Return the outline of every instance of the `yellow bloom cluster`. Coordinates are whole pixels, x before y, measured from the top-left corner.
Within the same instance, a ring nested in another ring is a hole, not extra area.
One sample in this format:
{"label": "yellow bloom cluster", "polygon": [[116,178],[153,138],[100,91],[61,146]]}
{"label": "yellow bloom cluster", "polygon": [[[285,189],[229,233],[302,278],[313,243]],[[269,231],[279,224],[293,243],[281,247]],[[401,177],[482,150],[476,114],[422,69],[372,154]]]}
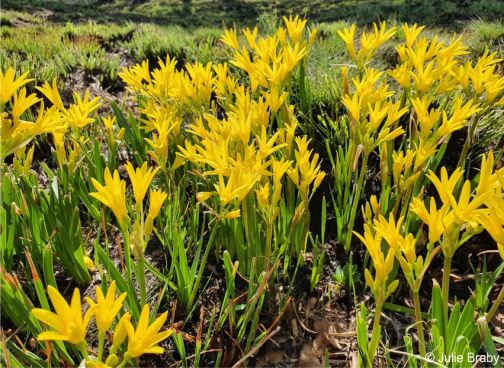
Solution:
{"label": "yellow bloom cluster", "polygon": [[472,190],[470,180],[465,180],[460,190],[458,188],[464,172],[458,167],[449,177],[446,168],[442,167],[440,178],[431,171],[427,176],[435,186],[442,204],[438,210],[434,197],[430,199],[429,210],[420,198],[414,198],[411,204],[411,210],[429,227],[429,241],[433,243],[441,241],[443,251],[446,256],[451,257],[462,242],[459,238],[459,234],[462,230],[469,234],[476,233],[479,227],[484,227],[497,243],[499,251],[504,259],[504,201],[502,194],[504,187],[504,168],[494,171],[494,156],[491,150],[482,160],[478,185]]}
{"label": "yellow bloom cluster", "polygon": [[[153,138],[147,140],[153,149],[150,153],[154,160],[163,167],[170,155],[169,141],[176,142],[179,135],[184,118],[193,118],[187,129],[192,135],[192,139],[178,145],[177,157],[170,156],[175,168],[187,160],[200,167],[204,178],[214,177],[213,191],[199,192],[196,199],[201,202],[207,201],[212,195],[217,195],[222,208],[218,212],[229,218],[240,217],[240,210],[236,208],[256,186],[260,185],[258,199],[264,208],[270,187],[275,187],[272,202],[279,202],[281,190],[281,178],[287,171],[304,197],[308,198],[309,186],[313,181],[315,190],[324,176],[318,165],[318,154],[312,157],[307,148],[308,138],[299,141],[298,150],[294,152],[294,136],[297,125],[292,106],[287,105],[288,92],[284,90],[284,83],[306,55],[315,38],[316,30],[311,30],[305,39],[306,21],[291,17],[284,19],[286,28],[281,27],[271,36],[259,37],[257,28],[244,30],[243,34],[248,44],[241,47],[235,30],[227,30],[222,38],[223,42],[232,48],[233,54],[230,64],[247,72],[250,79],[250,87],[240,84],[232,74],[227,63],[203,65],[199,63],[187,64],[184,70],[176,70],[176,61],[168,59],[150,73],[147,62],[132,67],[120,74],[131,92],[141,96],[139,100],[145,130],[154,133]],[[273,131],[273,123],[276,116],[284,123]],[[274,182],[270,183],[271,167],[277,167]],[[297,165],[290,170],[290,164],[295,161]]]}
{"label": "yellow bloom cluster", "polygon": [[[27,79],[28,72],[15,79],[15,70],[11,67],[4,73],[0,70],[0,83],[2,87],[2,92],[0,104],[0,126],[2,142],[0,149],[0,156],[2,160],[7,156],[21,149],[36,136],[46,133],[53,133],[57,152],[61,160],[66,158],[64,139],[65,133],[69,127],[73,129],[80,129],[94,121],[92,116],[101,105],[98,97],[91,99],[88,89],[85,93],[83,98],[75,92],[73,96],[74,102],[65,108],[59,93],[56,79],[51,85],[46,81],[42,87],[35,87],[53,105],[49,108],[45,108],[43,100],[35,93],[27,94],[26,84],[34,79]],[[22,117],[31,115],[31,109],[36,103],[40,103],[35,121],[24,120]],[[73,157],[79,154],[77,145],[74,145]]]}
{"label": "yellow bloom cluster", "polygon": [[[145,252],[146,247],[154,228],[154,220],[159,214],[163,204],[167,197],[167,194],[161,190],[150,189],[150,204],[146,219],[144,215],[143,201],[154,177],[160,168],[149,168],[146,162],[141,167],[134,169],[132,163],[128,162],[125,166],[132,184],[135,201],[136,216],[132,232],[128,231],[131,235],[132,241],[130,245],[133,253],[136,258],[142,258]],[[111,209],[116,217],[119,224],[124,231],[130,228],[130,218],[128,214],[126,195],[126,182],[120,179],[119,172],[115,169],[113,176],[107,167],[104,174],[105,185],[103,185],[93,178],[91,179],[93,184],[97,191],[89,194],[104,204]]]}
{"label": "yellow bloom cluster", "polygon": [[[467,46],[462,43],[461,37],[453,37],[449,42],[439,41],[437,37],[430,40],[420,34],[424,27],[402,25],[402,32],[406,41],[396,47],[400,62],[395,68],[386,72],[403,88],[409,102],[409,106],[400,96],[394,97],[395,93],[389,90],[389,85],[383,81],[384,74],[368,67],[376,50],[385,42],[395,35],[395,27],[387,30],[384,22],[380,29],[375,25],[372,33],[363,32],[361,38],[361,49],[356,53],[354,42],[356,25],[339,32],[347,47],[349,53],[361,71],[360,76],[353,80],[355,90],[353,94],[346,88],[342,101],[346,108],[351,119],[361,130],[358,141],[366,147],[373,148],[372,142],[379,143],[403,134],[402,128],[385,129],[409,110],[410,105],[416,114],[415,131],[410,132],[410,139],[415,138],[411,147],[415,152],[415,169],[420,168],[424,162],[436,152],[436,147],[454,132],[465,126],[469,119],[492,105],[504,103],[504,77],[498,74],[495,69],[501,59],[496,58],[496,53],[491,54],[487,51],[474,62],[468,61],[464,63],[461,57],[469,53]],[[385,118],[380,138],[371,140],[365,136],[376,130]],[[346,67],[342,75],[347,76]],[[444,100],[443,95],[451,96]]]}
{"label": "yellow bloom cluster", "polygon": [[395,27],[388,29],[387,28],[386,22],[383,22],[379,29],[375,23],[373,23],[373,32],[362,32],[360,39],[360,50],[356,52],[355,41],[356,25],[354,24],[350,27],[338,32],[339,35],[343,40],[351,57],[357,64],[360,67],[364,66],[366,62],[372,59],[379,47],[393,37],[396,31]]}
{"label": "yellow bloom cluster", "polygon": [[[1,87],[0,104],[0,136],[2,143],[0,146],[0,158],[1,160],[25,146],[36,136],[46,133],[63,133],[66,129],[66,125],[63,117],[55,106],[45,109],[43,101],[34,93],[28,94],[25,85],[34,80],[27,78],[28,72],[15,79],[15,70],[11,67],[4,73],[0,70],[0,83]],[[40,102],[38,114],[33,122],[21,118],[31,107]]]}
{"label": "yellow bloom cluster", "polygon": [[355,91],[352,95],[348,94],[342,97],[342,102],[346,109],[351,120],[350,127],[351,132],[357,144],[362,145],[366,153],[369,153],[382,143],[390,141],[403,134],[405,129],[396,126],[397,121],[409,110],[401,106],[401,102],[394,102],[392,97],[395,93],[389,90],[389,85],[380,80],[384,73],[370,68],[365,68],[364,74],[361,78],[357,77],[353,81]]}
{"label": "yellow bloom cluster", "polygon": [[[149,305],[144,305],[135,329],[131,321],[130,313],[121,313],[127,293],[123,293],[116,299],[116,284],[113,280],[104,296],[101,287],[96,287],[96,301],[88,297],[85,298],[89,306],[83,316],[81,299],[79,289],[75,287],[70,306],[56,288],[48,286],[47,291],[54,308],[55,312],[39,308],[32,309],[33,315],[54,330],[40,333],[37,339],[41,341],[48,340],[67,341],[80,349],[86,361],[86,367],[116,367],[120,361],[117,355],[123,343],[128,340],[127,348],[122,360],[126,362],[145,354],[162,354],[164,349],[157,344],[166,339],[174,332],[170,329],[159,332],[167,319],[166,311],[149,326]],[[99,349],[97,357],[88,357],[86,338],[89,323],[94,315],[99,335]],[[112,328],[113,323],[120,314],[122,315],[119,321],[115,326],[112,336],[112,342],[107,359],[103,363],[102,358],[104,339],[106,335]]]}
{"label": "yellow bloom cluster", "polygon": [[234,53],[230,63],[235,66],[247,72],[250,79],[251,92],[255,92],[259,86],[275,91],[287,78],[298,64],[307,54],[314,42],[317,33],[316,29],[310,30],[307,39],[303,39],[306,25],[306,20],[301,20],[298,16],[292,17],[283,17],[286,28],[281,27],[270,37],[258,38],[258,28],[256,27],[252,30],[247,28],[242,31],[247,41],[247,46],[240,47],[237,35],[236,30],[232,29],[226,31],[222,37],[222,41],[231,47]]}

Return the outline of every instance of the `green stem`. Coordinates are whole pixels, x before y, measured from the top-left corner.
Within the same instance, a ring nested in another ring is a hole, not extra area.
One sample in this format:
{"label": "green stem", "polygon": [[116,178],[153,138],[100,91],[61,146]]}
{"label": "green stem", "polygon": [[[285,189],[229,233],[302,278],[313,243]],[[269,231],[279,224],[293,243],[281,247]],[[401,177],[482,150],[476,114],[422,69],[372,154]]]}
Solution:
{"label": "green stem", "polygon": [[269,220],[267,224],[266,237],[266,250],[265,248],[266,263],[267,269],[271,265],[272,245],[273,225]]}
{"label": "green stem", "polygon": [[406,218],[406,214],[409,209],[409,204],[413,189],[413,187],[411,186],[407,189],[406,194],[403,198],[404,198],[404,202],[402,202],[401,211],[401,216]]}
{"label": "green stem", "polygon": [[475,118],[471,123],[468,130],[468,135],[465,141],[457,166],[458,167],[464,168],[465,164],[465,163],[469,149],[474,139],[475,132],[477,123],[477,118]]}
{"label": "green stem", "polygon": [[443,269],[442,291],[443,303],[443,315],[445,323],[446,324],[448,320],[448,303],[449,297],[450,277],[452,256],[446,256],[446,254],[444,258]]}
{"label": "green stem", "polygon": [[105,333],[103,332],[99,332],[98,335],[98,360],[101,364],[102,360],[104,347],[105,337]]}
{"label": "green stem", "polygon": [[116,368],[124,368],[125,365],[129,362],[131,358],[129,357],[128,353],[126,353],[123,360]]}
{"label": "green stem", "polygon": [[86,361],[89,360],[89,356],[87,350],[87,343],[84,341],[81,342],[81,343],[77,345],[77,346],[79,350],[82,354],[84,358]]}
{"label": "green stem", "polygon": [[377,299],[376,304],[375,312],[372,331],[371,341],[368,350],[368,356],[370,360],[371,365],[374,360],[375,356],[381,336],[381,325],[380,327],[381,314],[383,303],[378,300]]}
{"label": "green stem", "polygon": [[242,200],[242,213],[243,221],[245,229],[245,234],[246,240],[248,244],[252,244],[250,237],[250,233],[249,216],[248,212],[247,199]]}
{"label": "green stem", "polygon": [[132,264],[130,252],[130,241],[129,237],[130,237],[127,225],[123,225],[122,228],[123,235],[124,241],[124,255],[126,267],[126,270],[128,278],[129,283],[132,284]]}
{"label": "green stem", "polygon": [[137,278],[139,286],[140,292],[140,296],[141,306],[143,307],[146,303],[146,294],[145,275],[145,271],[144,258],[142,257],[137,259]]}
{"label": "green stem", "polygon": [[494,302],[490,310],[486,315],[486,317],[485,317],[487,322],[490,323],[493,318],[498,310],[499,308],[502,304],[504,300],[504,287],[503,287],[500,292],[497,298]]}
{"label": "green stem", "polygon": [[426,348],[424,334],[423,326],[423,322],[421,314],[421,307],[419,294],[419,290],[413,290],[413,300],[415,312],[416,326],[418,336],[419,340],[419,347],[420,355],[425,358],[426,354]]}
{"label": "green stem", "polygon": [[357,184],[356,191],[355,190],[351,211],[347,231],[345,244],[344,249],[347,254],[350,248],[351,241],[353,234],[352,232],[358,207],[360,201],[362,188],[365,176],[367,165],[368,158],[367,154],[364,154],[362,165]]}
{"label": "green stem", "polygon": [[191,294],[187,305],[190,310],[196,296],[206,263],[208,256],[213,245],[214,240],[216,235],[219,223],[216,223],[212,231],[204,253],[198,272],[197,277],[193,285]]}
{"label": "green stem", "polygon": [[304,265],[304,260],[303,253],[305,253],[308,239],[310,220],[309,202],[307,199],[307,202],[304,216],[304,220],[302,237],[302,241],[301,248],[297,255],[298,259],[298,264],[300,260],[302,265],[303,263]]}

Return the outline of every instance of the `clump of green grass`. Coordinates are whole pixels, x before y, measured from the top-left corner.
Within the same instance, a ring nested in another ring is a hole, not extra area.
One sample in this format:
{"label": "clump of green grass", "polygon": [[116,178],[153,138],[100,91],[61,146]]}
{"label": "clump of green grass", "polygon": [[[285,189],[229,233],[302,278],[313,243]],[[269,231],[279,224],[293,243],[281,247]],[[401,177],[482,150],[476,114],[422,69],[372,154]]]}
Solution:
{"label": "clump of green grass", "polygon": [[127,41],[131,39],[135,30],[135,26],[131,23],[120,24],[112,23],[102,24],[92,21],[87,21],[89,22],[75,24],[68,21],[63,30],[65,36],[71,40],[75,40],[81,37],[91,36],[98,40],[101,46],[102,46],[108,50],[122,41]]}
{"label": "clump of green grass", "polygon": [[129,50],[130,54],[134,60],[138,62],[146,59],[150,61],[152,65],[156,65],[158,58],[164,59],[167,55],[178,60],[182,64],[188,61],[193,61],[197,60],[203,62],[219,60],[224,58],[224,54],[220,48],[216,46],[222,31],[214,28],[199,28],[191,32],[179,26],[168,26],[164,27],[154,24],[147,23],[138,25],[132,37],[129,41],[118,43],[123,47]]}
{"label": "clump of green grass", "polygon": [[184,47],[192,40],[187,33],[179,26],[162,27],[152,24],[139,24],[130,40],[120,44],[129,50],[131,55],[135,61],[139,62],[145,59],[154,62],[160,57],[163,57],[167,54],[181,60],[185,59],[185,54]]}
{"label": "clump of green grass", "polygon": [[18,71],[33,71],[32,75],[38,80],[51,80],[56,77],[65,76],[76,66],[76,61],[72,51],[71,44],[65,40],[61,40],[61,32],[59,26],[47,25],[36,25],[34,26],[28,26],[11,30],[2,27],[2,47],[0,50],[0,64],[2,69],[6,69],[8,65],[13,65]]}
{"label": "clump of green grass", "polygon": [[465,30],[465,37],[467,42],[475,53],[479,54],[483,53],[486,48],[490,49],[492,51],[497,51],[500,56],[504,55],[504,22],[500,21],[487,21],[480,19],[469,22]]}

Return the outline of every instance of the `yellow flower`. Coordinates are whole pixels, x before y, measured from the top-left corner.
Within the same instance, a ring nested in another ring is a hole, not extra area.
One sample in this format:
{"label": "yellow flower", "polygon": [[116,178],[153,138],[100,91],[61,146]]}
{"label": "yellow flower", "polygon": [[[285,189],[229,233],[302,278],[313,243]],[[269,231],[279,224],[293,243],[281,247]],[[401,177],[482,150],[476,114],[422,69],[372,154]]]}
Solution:
{"label": "yellow flower", "polygon": [[223,36],[221,37],[221,41],[236,50],[240,49],[239,48],[239,45],[237,37],[236,30],[234,29],[227,29],[229,30],[225,30]]}
{"label": "yellow flower", "polygon": [[[409,73],[415,82],[415,86],[418,91],[422,93],[426,93],[435,81],[435,77],[433,69],[434,69],[434,62],[430,62],[425,66],[420,63],[424,62],[414,59],[412,62],[417,65],[416,69],[416,73],[413,71],[409,71]],[[416,55],[413,56],[416,57]]]}
{"label": "yellow flower", "polygon": [[0,87],[1,85],[0,94],[0,104],[5,105],[11,98],[15,91],[24,85],[35,79],[28,79],[26,78],[29,73],[27,72],[15,79],[15,72],[13,68],[9,67],[5,73],[5,76],[2,70],[0,70]]}
{"label": "yellow flower", "polygon": [[418,145],[415,142],[415,160],[414,169],[415,171],[423,167],[424,163],[428,160],[433,157],[436,151],[437,140],[429,139],[424,139],[420,137]]}
{"label": "yellow flower", "polygon": [[241,210],[237,209],[239,210],[234,210],[225,214],[223,217],[225,219],[235,219],[240,217],[241,215]]}
{"label": "yellow flower", "polygon": [[[412,266],[417,262],[416,249],[416,240],[412,233],[408,233],[405,237],[401,237],[401,238],[398,243],[398,247],[401,251],[402,253],[405,257],[408,264]],[[422,258],[421,256],[418,258]]]}
{"label": "yellow flower", "polygon": [[102,118],[102,121],[104,125],[108,132],[112,132],[113,130],[113,126],[115,125],[116,121],[116,117],[114,116],[106,116]]}
{"label": "yellow flower", "polygon": [[436,206],[435,199],[431,197],[430,202],[430,211],[427,210],[423,201],[418,198],[413,198],[412,202],[410,205],[411,211],[415,213],[423,222],[429,226],[429,242],[434,243],[439,241],[444,231],[452,226],[447,215],[449,208],[448,204],[443,205],[439,211]]}
{"label": "yellow flower", "polygon": [[354,122],[360,122],[361,108],[361,102],[358,95],[354,94],[351,98],[349,95],[345,95],[342,99],[342,101],[348,113]]}
{"label": "yellow flower", "polygon": [[161,190],[151,190],[150,193],[149,210],[148,215],[153,217],[153,218],[157,217],[163,204],[167,197],[167,193],[166,193]]}
{"label": "yellow flower", "polygon": [[455,220],[458,224],[470,223],[474,226],[475,216],[480,213],[484,213],[487,209],[480,208],[481,206],[491,194],[491,192],[487,192],[481,195],[472,198],[471,191],[471,185],[469,180],[466,180],[459,195],[458,202],[452,194],[449,194],[450,202],[453,212]]}
{"label": "yellow flower", "polygon": [[259,30],[257,26],[252,30],[251,32],[249,28],[247,28],[242,31],[246,38],[249,45],[252,49],[256,47],[256,41],[257,35]]}
{"label": "yellow flower", "polygon": [[422,98],[415,98],[411,99],[411,103],[414,109],[416,114],[421,136],[426,138],[430,133],[439,120],[441,116],[441,111],[433,108],[429,110],[429,106],[432,102],[431,99],[425,96],[420,97]]}
{"label": "yellow flower", "polygon": [[389,75],[396,80],[396,81],[401,87],[405,89],[409,87],[411,83],[411,77],[409,73],[408,72],[409,67],[408,64],[403,64],[396,66],[396,68],[388,72]]}
{"label": "yellow flower", "polygon": [[126,322],[126,328],[128,336],[128,346],[127,353],[129,357],[136,358],[144,354],[162,354],[164,350],[163,348],[157,345],[158,344],[169,337],[174,331],[170,329],[165,331],[159,332],[166,320],[169,313],[165,312],[160,316],[149,326],[149,307],[147,304],[143,306],[139,321],[135,330],[130,322]]}
{"label": "yellow flower", "polygon": [[411,48],[416,40],[418,36],[425,27],[426,26],[422,26],[418,27],[416,23],[412,26],[410,26],[406,23],[404,23],[402,27],[403,33],[404,33],[405,41],[406,45]]}
{"label": "yellow flower", "polygon": [[270,187],[268,182],[264,185],[258,187],[260,188],[255,191],[256,193],[257,201],[260,207],[263,208],[269,203]]}
{"label": "yellow flower", "polygon": [[85,368],[112,368],[112,367],[103,362],[88,360],[86,360],[85,364]]}
{"label": "yellow flower", "polygon": [[405,155],[403,151],[398,152],[393,151],[392,155],[393,165],[393,177],[395,185],[400,185],[402,177],[401,174],[404,169],[404,175],[408,175],[412,166],[415,155],[415,151],[408,149]]}
{"label": "yellow flower", "polygon": [[151,188],[150,193],[149,208],[148,215],[145,222],[145,226],[144,235],[145,239],[149,239],[152,232],[154,228],[154,219],[158,216],[163,204],[167,197],[167,193],[166,193],[161,190],[152,190]]}
{"label": "yellow flower", "polygon": [[272,162],[273,181],[275,184],[280,182],[285,173],[290,167],[292,162],[290,161],[286,161],[282,158],[280,161],[274,160]]}
{"label": "yellow flower", "polygon": [[500,77],[502,78],[493,78],[485,83],[486,98],[488,102],[493,102],[496,98],[504,89],[504,78]]}
{"label": "yellow flower", "polygon": [[290,38],[295,42],[300,42],[304,31],[307,20],[301,20],[297,15],[293,18],[292,19],[292,15],[288,18],[284,16],[283,19],[287,29]]}
{"label": "yellow flower", "polygon": [[309,185],[313,184],[312,192],[316,190],[324,178],[326,173],[320,169],[319,155],[316,153],[312,155],[312,150],[308,150],[308,145],[310,141],[306,136],[295,138],[297,148],[295,152],[296,166],[287,170],[288,175],[298,189],[303,200],[308,200],[310,195]]}
{"label": "yellow flower", "polygon": [[141,168],[134,169],[131,162],[126,162],[125,168],[130,178],[133,188],[135,200],[137,204],[141,204],[152,181],[155,175],[160,168],[158,167],[154,169],[152,168],[148,168],[147,162],[144,162]]}
{"label": "yellow flower", "polygon": [[74,103],[70,105],[70,107],[62,112],[70,126],[74,128],[81,128],[85,126],[94,121],[94,119],[89,116],[91,114],[101,106],[100,99],[99,97],[95,97],[94,99],[90,100],[90,95],[89,90],[86,90],[84,97],[85,98],[81,98],[79,94],[74,93]]}
{"label": "yellow flower", "polygon": [[109,287],[105,297],[100,287],[96,286],[96,303],[91,298],[87,297],[85,299],[91,307],[95,309],[95,316],[97,325],[99,332],[104,334],[108,331],[117,315],[122,307],[123,302],[127,295],[126,291],[123,293],[115,300],[116,283],[114,280]]}
{"label": "yellow flower", "polygon": [[[499,180],[499,173],[504,173],[504,169],[500,169],[495,173],[493,173],[494,159],[493,151],[490,150],[487,155],[483,155],[481,165],[478,184],[476,191],[476,196],[478,196],[493,189],[497,189],[501,184]],[[504,175],[502,178],[504,179]]]}
{"label": "yellow flower", "polygon": [[115,354],[128,335],[127,334],[127,324],[130,323],[131,317],[128,312],[121,317],[119,321],[115,327],[112,339],[112,346],[110,351],[110,355]]}
{"label": "yellow flower", "polygon": [[356,29],[356,25],[352,24],[351,28],[346,28],[341,31],[337,32],[344,42],[349,53],[353,60],[356,60],[357,57],[355,49],[354,41]]}
{"label": "yellow flower", "polygon": [[398,242],[398,248],[399,252],[396,251],[396,256],[400,264],[407,281],[411,289],[415,289],[415,279],[421,275],[424,270],[424,263],[423,258],[421,255],[417,257],[416,250],[416,240],[413,234],[409,233]]}
{"label": "yellow flower", "polygon": [[212,192],[199,192],[196,194],[196,198],[198,202],[204,202],[209,199],[212,195]]}
{"label": "yellow flower", "polygon": [[145,79],[149,84],[151,80],[148,60],[143,60],[142,64],[138,64],[124,70],[117,75],[128,85],[128,89],[135,93],[139,93],[144,90],[144,86],[143,82]]}
{"label": "yellow flower", "polygon": [[388,40],[394,36],[396,29],[397,28],[393,27],[388,30],[386,28],[386,22],[382,22],[380,29],[374,22],[373,25],[373,33],[362,32],[361,37],[361,48],[358,53],[357,57],[357,61],[358,65],[362,65],[367,61],[371,59],[379,47]]}
{"label": "yellow flower", "polygon": [[386,240],[390,247],[397,248],[399,242],[403,239],[401,235],[401,226],[404,219],[403,217],[400,217],[396,225],[395,219],[392,213],[390,213],[388,222],[383,215],[379,215],[379,218],[374,220],[374,226],[376,233]]}
{"label": "yellow flower", "polygon": [[40,101],[35,94],[31,94],[26,97],[26,89],[22,88],[18,93],[14,93],[14,99],[11,113],[14,123],[18,123],[19,119],[23,113],[36,103]]}
{"label": "yellow flower", "polygon": [[375,277],[373,278],[370,272],[366,267],[365,272],[365,279],[367,284],[370,288],[378,304],[379,303],[383,303],[386,299],[398,286],[398,280],[391,282],[387,288],[387,281],[392,271],[394,263],[394,252],[390,247],[386,255],[383,253],[381,244],[382,242],[382,236],[377,233],[373,235],[371,228],[368,224],[364,224],[364,237],[354,231],[354,234],[363,242],[366,247],[373,262],[375,270]]}
{"label": "yellow flower", "polygon": [[269,92],[270,93],[264,93],[264,97],[270,109],[271,113],[276,113],[280,108],[285,101],[288,96],[288,92],[284,92],[280,93],[280,91],[278,87],[277,86],[273,86]]}
{"label": "yellow flower", "polygon": [[96,269],[95,265],[93,261],[88,255],[84,256],[84,262],[88,271],[92,272],[96,271]]}
{"label": "yellow flower", "polygon": [[52,86],[48,83],[50,82],[45,81],[43,86],[41,87],[36,87],[36,89],[40,91],[54,106],[61,111],[65,110],[57,85],[57,81],[56,79],[57,78],[53,79]]}
{"label": "yellow flower", "polygon": [[444,204],[449,204],[452,210],[455,222],[461,225],[465,223],[470,223],[476,226],[475,220],[475,216],[480,213],[485,211],[485,209],[480,208],[491,195],[493,191],[488,191],[484,193],[476,195],[472,199],[471,190],[471,184],[469,180],[465,180],[457,200],[455,197],[454,192],[455,187],[459,181],[463,173],[458,167],[449,179],[446,170],[443,166],[441,172],[441,179],[439,179],[431,170],[427,176],[435,186]]}
{"label": "yellow flower", "polygon": [[442,123],[440,127],[436,132],[436,137],[441,138],[463,127],[466,121],[473,115],[482,109],[474,105],[472,100],[470,100],[462,107],[462,99],[460,96],[456,96],[453,103],[454,105],[454,110],[451,117],[448,119],[446,112],[443,111],[443,119]]}
{"label": "yellow flower", "polygon": [[56,313],[40,308],[36,308],[32,310],[32,314],[38,319],[54,329],[54,331],[43,332],[39,334],[37,338],[41,341],[48,340],[63,340],[75,345],[85,342],[85,338],[88,326],[94,312],[93,306],[87,310],[82,318],[81,299],[79,289],[75,287],[70,306],[65,300],[58,290],[51,286],[48,286],[47,291]]}
{"label": "yellow flower", "polygon": [[501,206],[502,208],[500,212],[495,208],[490,209],[489,213],[479,215],[477,219],[481,226],[483,226],[499,246],[499,252],[504,245],[504,204],[503,206],[504,200],[501,199]]}
{"label": "yellow flower", "polygon": [[126,184],[119,176],[119,172],[115,169],[113,177],[107,167],[104,174],[105,185],[101,185],[96,179],[92,178],[91,180],[97,191],[90,193],[90,195],[109,207],[114,213],[121,227],[125,225],[128,217],[126,203]]}
{"label": "yellow flower", "polygon": [[456,168],[450,177],[448,177],[448,173],[444,165],[441,169],[441,175],[439,179],[431,169],[427,175],[427,176],[435,186],[441,199],[445,203],[449,203],[450,199],[449,197],[453,192],[457,184],[463,175],[463,171],[458,167]]}

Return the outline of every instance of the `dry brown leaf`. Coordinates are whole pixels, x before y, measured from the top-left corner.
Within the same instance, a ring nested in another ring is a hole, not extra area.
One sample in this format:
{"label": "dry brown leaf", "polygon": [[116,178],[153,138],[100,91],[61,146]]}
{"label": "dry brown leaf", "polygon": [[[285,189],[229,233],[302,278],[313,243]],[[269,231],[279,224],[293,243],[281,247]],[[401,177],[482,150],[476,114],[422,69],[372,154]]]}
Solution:
{"label": "dry brown leaf", "polygon": [[308,368],[312,368],[323,367],[323,365],[321,361],[315,356],[311,346],[305,345],[302,350],[299,357],[296,367],[300,368],[303,367]]}
{"label": "dry brown leaf", "polygon": [[281,350],[269,350],[260,358],[258,360],[256,364],[256,367],[264,367],[272,365],[276,365],[282,362],[286,356]]}

